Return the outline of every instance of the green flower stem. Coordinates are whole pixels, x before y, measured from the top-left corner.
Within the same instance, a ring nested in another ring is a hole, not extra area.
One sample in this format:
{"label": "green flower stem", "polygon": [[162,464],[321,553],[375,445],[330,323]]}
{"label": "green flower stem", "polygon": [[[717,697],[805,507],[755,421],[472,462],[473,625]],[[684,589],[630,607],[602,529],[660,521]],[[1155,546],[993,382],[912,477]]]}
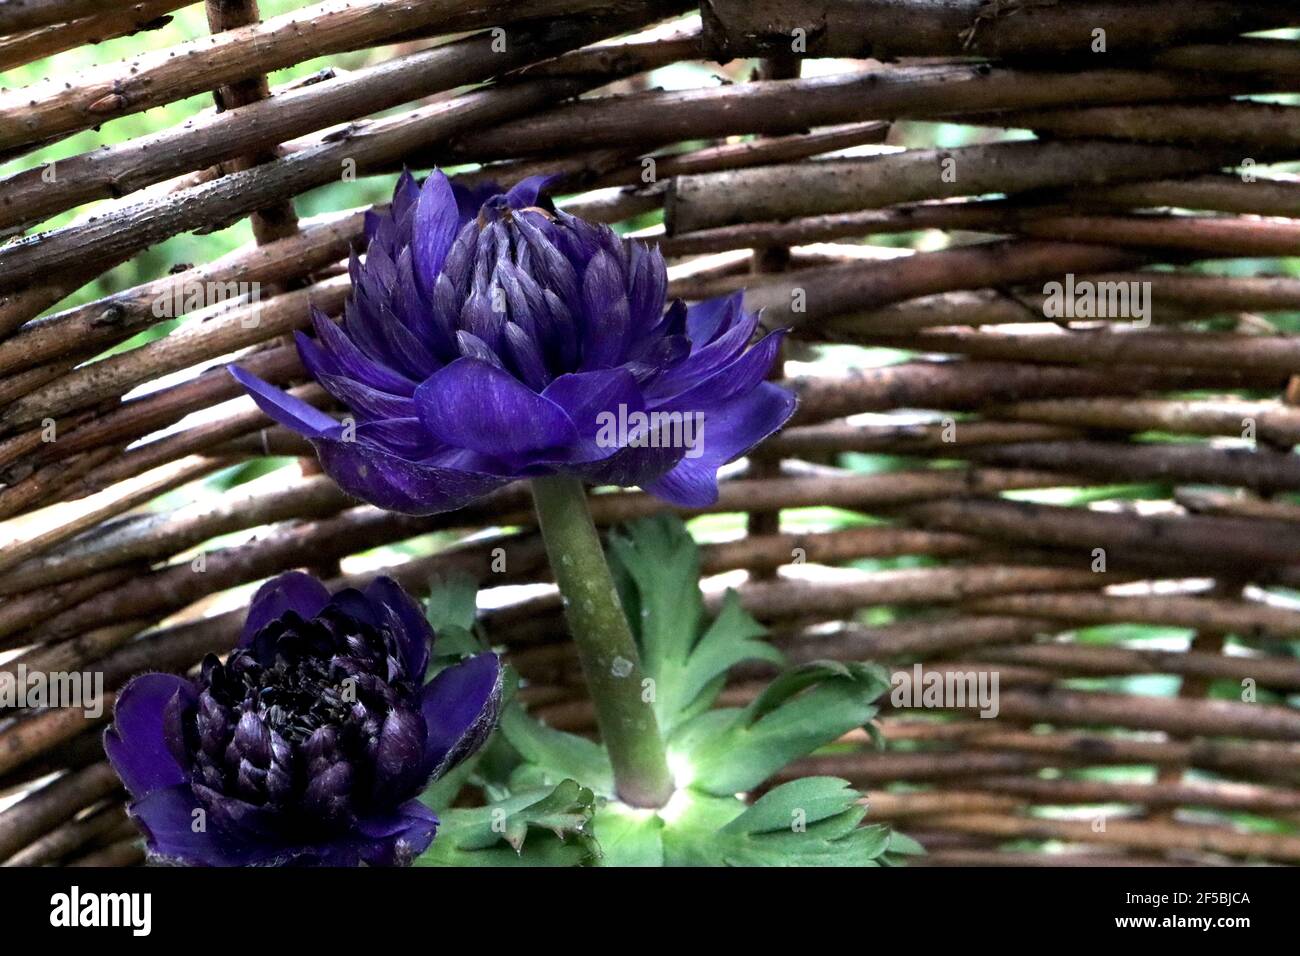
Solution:
{"label": "green flower stem", "polygon": [[532,479],[532,490],[543,537],[555,577],[565,601],[567,619],[574,638],[595,708],[598,726],[613,766],[617,795],[628,805],[646,808],[661,808],[672,794],[673,786],[658,725],[652,706],[643,699],[643,678],[638,652],[589,512],[582,482],[572,477],[554,476]]}

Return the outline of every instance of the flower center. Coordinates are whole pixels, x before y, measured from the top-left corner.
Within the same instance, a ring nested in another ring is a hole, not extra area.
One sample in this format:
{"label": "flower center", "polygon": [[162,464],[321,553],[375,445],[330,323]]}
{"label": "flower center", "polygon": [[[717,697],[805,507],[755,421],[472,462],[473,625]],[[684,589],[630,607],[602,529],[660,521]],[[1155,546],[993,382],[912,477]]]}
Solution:
{"label": "flower center", "polygon": [[274,668],[262,668],[254,664],[240,673],[244,686],[244,701],[251,703],[256,714],[270,727],[291,743],[297,743],[305,739],[322,726],[343,723],[356,699],[354,692],[350,701],[347,675],[333,674],[317,659],[300,660],[295,667],[279,661]]}

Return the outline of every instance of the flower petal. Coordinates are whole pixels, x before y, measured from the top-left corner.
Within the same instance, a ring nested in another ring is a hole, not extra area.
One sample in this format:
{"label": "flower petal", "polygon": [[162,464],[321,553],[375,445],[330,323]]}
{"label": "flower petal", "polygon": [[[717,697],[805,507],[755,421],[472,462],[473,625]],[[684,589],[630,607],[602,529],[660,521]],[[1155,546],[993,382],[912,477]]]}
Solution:
{"label": "flower petal", "polygon": [[717,477],[717,466],[699,459],[682,458],[672,469],[658,479],[642,486],[645,491],[666,502],[682,507],[705,507],[717,501],[718,496]]}
{"label": "flower petal", "polygon": [[771,371],[786,333],[781,329],[769,334],[733,361],[713,372],[679,394],[652,404],[653,409],[684,410],[704,409],[726,404],[751,392]]}
{"label": "flower petal", "polygon": [[327,373],[313,367],[312,373],[321,386],[336,399],[357,415],[370,419],[384,420],[416,417],[416,408],[411,398],[380,391],[346,377]]}
{"label": "flower petal", "polygon": [[365,587],[363,592],[370,601],[383,609],[387,624],[392,631],[401,649],[408,673],[415,682],[422,683],[430,652],[436,638],[435,632],[426,617],[422,606],[404,591],[399,584],[390,577],[381,576],[376,578]]}
{"label": "flower petal", "polygon": [[569,452],[555,461],[586,462],[604,460],[620,450],[620,445],[611,440],[610,427],[629,420],[632,415],[646,409],[636,378],[626,369],[622,367],[567,374],[557,377],[541,395],[562,408],[577,428],[579,439]]}
{"label": "flower petal", "polygon": [[427,726],[421,714],[403,707],[395,707],[387,715],[381,728],[374,760],[375,779],[373,786],[373,797],[381,804],[416,795],[427,778],[426,765],[423,759],[427,740]]}
{"label": "flower petal", "polygon": [[506,204],[513,209],[521,209],[537,205],[537,196],[552,181],[558,177],[551,174],[542,174],[524,178],[511,188],[506,195]]}
{"label": "flower petal", "polygon": [[282,811],[273,805],[256,805],[239,798],[222,793],[196,781],[191,783],[191,789],[199,805],[204,808],[208,826],[221,833],[231,841],[255,840],[260,843],[274,844],[282,823]]}
{"label": "flower petal", "polygon": [[740,291],[727,295],[696,303],[688,308],[687,315],[687,333],[692,342],[699,347],[711,342],[719,333],[730,327],[740,313],[743,300],[743,292]]}
{"label": "flower petal", "polygon": [[325,413],[235,365],[228,365],[227,370],[248,392],[260,409],[278,423],[308,438],[337,434],[342,428],[337,421]]}
{"label": "flower petal", "polygon": [[408,169],[404,168],[395,185],[391,207],[391,214],[395,222],[399,224],[404,220],[414,205],[418,200],[420,193],[419,185]]}
{"label": "flower petal", "polygon": [[[577,475],[587,482],[596,485],[613,485],[621,487],[645,486],[663,476],[681,461],[687,448],[662,442],[657,446],[628,446],[603,459],[570,463],[563,466],[563,470]],[[648,430],[639,434],[649,434]]]}
{"label": "flower petal", "polygon": [[459,218],[462,223],[475,217],[484,203],[493,196],[499,194],[501,190],[499,185],[493,182],[486,182],[472,186],[468,186],[460,182],[453,181],[451,187],[457,202]]}
{"label": "flower petal", "polygon": [[[404,375],[371,359],[351,340],[341,327],[320,311],[313,309],[313,324],[319,340],[318,348],[333,358],[337,367],[328,371],[348,376],[379,390],[405,396],[411,395],[417,383]],[[305,353],[304,341],[311,341],[299,331],[294,334],[301,357]],[[304,366],[311,368],[307,364],[304,356]]]}
{"label": "flower petal", "polygon": [[528,388],[503,369],[476,359],[462,358],[436,372],[416,390],[415,399],[422,420],[435,437],[449,445],[495,456],[512,456],[547,448],[565,447],[577,440],[577,431],[569,417],[559,406]]}
{"label": "flower petal", "polygon": [[624,359],[630,334],[631,312],[618,260],[603,248],[591,259],[583,276],[582,295],[586,323],[583,333],[583,371],[609,367]]}
{"label": "flower petal", "polygon": [[427,178],[421,189],[414,214],[412,243],[413,265],[416,274],[423,283],[426,292],[431,292],[446,255],[460,227],[461,219],[456,197],[450,182],[442,172],[435,170]]}
{"label": "flower petal", "polygon": [[264,583],[255,594],[251,602],[238,645],[242,647],[249,647],[257,633],[268,624],[290,611],[295,612],[305,620],[312,620],[330,600],[330,594],[322,583],[310,575],[300,572],[286,572]]}
{"label": "flower petal", "polygon": [[498,656],[489,652],[477,655],[441,671],[424,689],[422,696],[422,711],[428,731],[425,753],[425,765],[434,777],[440,776],[483,744],[495,726],[503,687],[503,673]]}
{"label": "flower petal", "polygon": [[329,606],[330,610],[336,610],[346,617],[367,625],[375,629],[381,628],[383,624],[382,609],[369,600],[364,592],[356,588],[343,588],[331,596]]}
{"label": "flower petal", "polygon": [[626,414],[644,409],[645,405],[634,376],[623,367],[560,375],[549,384],[541,396],[557,404],[568,416],[583,437],[594,435],[603,420],[602,413],[618,414],[621,407]]}
{"label": "flower petal", "polygon": [[700,459],[720,466],[745,454],[784,425],[795,412],[797,405],[797,397],[789,390],[770,382],[762,382],[748,394],[706,412],[702,431],[703,453]]}
{"label": "flower petal", "polygon": [[220,830],[209,822],[206,815],[195,812],[204,809],[189,786],[179,785],[155,790],[128,805],[128,812],[145,833],[147,854],[154,862],[175,865],[230,867],[265,865],[284,865],[303,855],[307,848],[286,846],[262,840],[245,840]]}
{"label": "flower petal", "polygon": [[763,382],[747,395],[707,412],[702,432],[703,452],[696,457],[685,457],[669,472],[660,479],[642,487],[648,492],[670,503],[685,507],[704,507],[718,500],[716,476],[718,467],[744,454],[783,425],[795,411],[797,401],[793,393],[772,383]]}
{"label": "flower petal", "polygon": [[378,420],[359,423],[356,427],[355,437],[358,442],[379,448],[399,458],[410,460],[426,460],[443,447],[430,434],[417,417]]}
{"label": "flower petal", "polygon": [[323,438],[312,441],[324,471],[348,494],[386,510],[413,515],[425,515],[456,510],[508,482],[511,477],[400,459],[383,449],[358,441],[347,442]]}
{"label": "flower petal", "polygon": [[370,866],[406,866],[427,849],[434,839],[439,822],[434,812],[416,800],[410,800],[388,816],[358,821],[358,829],[370,841],[360,845],[360,857]]}
{"label": "flower petal", "polygon": [[133,678],[121,691],[114,706],[114,723],[104,734],[105,752],[113,768],[133,797],[140,798],[156,790],[185,783],[190,775],[178,761],[168,741],[168,705],[192,706],[197,700],[197,692],[190,682],[174,674],[150,673]]}
{"label": "flower petal", "polygon": [[668,396],[690,387],[740,356],[754,334],[758,321],[756,313],[739,313],[735,322],[707,344],[702,346],[692,338],[692,352],[688,357],[656,379],[652,390],[655,396]]}

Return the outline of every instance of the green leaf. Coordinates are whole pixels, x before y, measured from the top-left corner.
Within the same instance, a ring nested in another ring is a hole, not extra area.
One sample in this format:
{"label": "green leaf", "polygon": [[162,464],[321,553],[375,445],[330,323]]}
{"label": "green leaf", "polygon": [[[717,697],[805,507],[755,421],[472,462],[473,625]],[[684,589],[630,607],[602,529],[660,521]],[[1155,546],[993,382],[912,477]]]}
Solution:
{"label": "green leaf", "polygon": [[551,794],[527,806],[524,810],[505,817],[504,839],[518,852],[522,849],[530,827],[540,827],[549,830],[558,838],[563,839],[568,834],[580,834],[584,832],[594,813],[595,797],[592,791],[570,779],[560,783]]}
{"label": "green leaf", "polygon": [[764,795],[721,831],[725,833],[754,833],[789,830],[794,822],[814,823],[842,813],[856,806],[860,796],[845,780],[832,777],[811,777],[799,779],[779,786]]}
{"label": "green leaf", "polygon": [[612,559],[635,588],[634,605],[627,608],[632,628],[640,640],[643,666],[651,676],[662,673],[665,661],[684,661],[698,633],[704,606],[697,586],[700,572],[698,550],[679,519],[666,515],[642,519],[610,535],[609,544]]}
{"label": "green leaf", "polygon": [[765,660],[779,665],[784,659],[774,647],[757,639],[766,633],[742,608],[735,593],[728,593],[719,616],[704,629],[703,604],[698,585],[700,569],[698,549],[682,522],[673,516],[659,516],[634,523],[609,538],[614,575],[640,651],[645,675],[654,681],[654,710],[661,730],[666,734],[710,707],[720,691],[728,669],[746,660]]}
{"label": "green leaf", "polygon": [[747,660],[764,660],[779,666],[784,663],[783,655],[773,646],[755,638],[766,636],[766,630],[741,608],[739,597],[734,590],[728,589],[721,612],[702,636],[690,656],[684,673],[680,692],[682,700],[688,702],[696,700],[716,678],[723,677],[730,668]]}
{"label": "green leaf", "polygon": [[893,854],[916,855],[924,855],[925,851],[920,843],[900,832],[892,831],[887,852]]}
{"label": "green leaf", "polygon": [[738,799],[700,796],[664,832],[666,865],[719,866],[876,866],[891,843],[891,833],[886,826],[859,826],[865,812],[860,795],[840,779],[823,777],[796,780],[777,787],[746,809]]}
{"label": "green leaf", "polygon": [[672,749],[685,755],[693,787],[720,796],[748,791],[795,759],[808,754],[853,729],[869,724],[878,711],[873,702],[890,687],[887,672],[877,665],[820,661],[794,668],[777,678],[746,708],[709,711],[689,723],[672,739]]}
{"label": "green leaf", "polygon": [[593,821],[592,834],[602,853],[597,865],[616,867],[662,867],[664,863],[663,831],[664,824],[660,816],[642,811],[629,810],[619,805],[610,803],[598,809]]}
{"label": "green leaf", "polygon": [[484,643],[474,632],[453,626],[446,626],[437,632],[437,639],[435,647],[435,656],[430,666],[436,670],[440,670],[451,664],[477,654],[487,649]]}
{"label": "green leaf", "polygon": [[467,573],[457,572],[444,576],[437,576],[431,579],[429,596],[425,603],[426,618],[437,634],[427,677],[431,678],[451,663],[486,650],[488,645],[479,637],[476,628],[477,598],[477,581]]}
{"label": "green leaf", "polygon": [[482,755],[481,750],[454,767],[446,774],[433,782],[420,796],[421,803],[440,813],[453,804],[460,791],[470,779]]}
{"label": "green leaf", "polygon": [[592,842],[574,840],[562,841],[546,834],[543,839],[532,839],[524,853],[516,853],[505,843],[486,849],[468,852],[445,851],[439,847],[437,838],[431,850],[415,861],[414,866],[428,867],[439,866],[511,868],[509,867],[574,867],[591,865],[598,857],[598,850]]}
{"label": "green leaf", "polygon": [[820,682],[834,678],[852,679],[853,675],[850,664],[833,660],[821,660],[811,662],[786,670],[768,685],[747,708],[748,718],[751,722],[766,715],[803,690]]}
{"label": "green leaf", "polygon": [[614,791],[613,769],[603,748],[591,740],[546,726],[527,714],[518,703],[513,703],[504,711],[499,724],[499,730],[530,766],[541,773],[544,780],[574,779],[598,793],[609,797]]}
{"label": "green leaf", "polygon": [[537,865],[577,865],[594,861],[599,852],[589,832],[596,801],[594,793],[572,780],[564,780],[552,790],[535,790],[514,795],[484,807],[446,811],[437,836],[429,850],[415,862],[422,866]]}
{"label": "green leaf", "polygon": [[870,739],[875,750],[882,752],[887,748],[887,739],[880,725],[873,721],[863,726]]}
{"label": "green leaf", "polygon": [[909,861],[909,857],[925,854],[922,845],[910,837],[896,831],[890,833],[889,843],[884,853],[880,854],[879,861],[883,866],[905,866]]}
{"label": "green leaf", "polygon": [[453,628],[472,633],[476,620],[478,583],[473,576],[465,572],[453,572],[443,576],[437,576],[431,579],[429,596],[425,604],[426,618],[441,638],[444,629]]}

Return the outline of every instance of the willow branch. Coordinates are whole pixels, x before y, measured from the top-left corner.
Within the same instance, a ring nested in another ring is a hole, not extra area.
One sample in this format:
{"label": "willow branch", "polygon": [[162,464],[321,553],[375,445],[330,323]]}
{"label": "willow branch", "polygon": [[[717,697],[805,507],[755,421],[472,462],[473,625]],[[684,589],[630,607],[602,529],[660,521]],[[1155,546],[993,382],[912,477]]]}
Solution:
{"label": "willow branch", "polygon": [[1088,56],[1096,28],[1105,29],[1108,51],[1128,54],[1158,50],[1183,41],[1279,27],[1300,22],[1298,15],[1268,2],[1227,3],[1216,0],[1191,0],[1176,7],[1157,8],[1103,0],[1086,0],[1069,4],[1020,5],[1003,11],[977,0],[957,0],[940,4],[906,0],[706,0],[701,4],[707,49],[720,59],[791,52],[794,30],[802,30],[807,42],[800,55],[875,58],[977,55],[1019,57]]}
{"label": "willow branch", "polygon": [[225,110],[155,133],[57,161],[54,181],[49,183],[45,167],[26,169],[0,181],[7,194],[0,226],[33,222],[97,198],[119,196],[178,175],[242,156],[270,150],[285,140],[374,113],[442,91],[470,85],[595,39],[618,24],[599,29],[577,20],[557,20],[544,27],[520,28],[507,31],[504,50],[497,50],[500,42],[489,32],[414,53],[246,103],[227,102]]}
{"label": "willow branch", "polygon": [[106,762],[100,762],[84,769],[70,773],[31,793],[0,816],[0,859],[5,859],[74,814],[117,790],[120,786],[118,779]]}
{"label": "willow branch", "polygon": [[984,409],[988,416],[1050,425],[1136,432],[1157,431],[1208,436],[1218,435],[1240,437],[1249,423],[1254,423],[1258,437],[1279,445],[1293,446],[1300,443],[1300,409],[1275,401],[1251,401],[1233,398],[1214,399],[1122,399],[1092,398],[1026,401]]}
{"label": "willow branch", "polygon": [[[453,0],[430,0],[415,5],[406,0],[329,0],[209,38],[199,38],[88,71],[71,78],[57,77],[0,96],[0,150],[95,126],[110,119],[131,114],[251,77],[278,70],[314,57],[364,48],[425,28],[437,27],[441,32],[476,29],[532,18],[556,17],[598,11],[616,15],[630,6],[644,11],[644,4],[634,0],[621,4],[579,0],[492,0],[467,11]],[[674,9],[669,3],[658,10],[661,15]]]}
{"label": "willow branch", "polygon": [[0,38],[0,69],[8,69],[87,44],[95,44],[118,37],[159,28],[171,21],[168,12],[187,5],[192,0],[138,0],[117,9],[97,10],[91,15],[67,22],[48,25]]}
{"label": "willow branch", "polygon": [[650,146],[678,141],[748,133],[791,134],[813,127],[872,120],[917,119],[973,114],[984,121],[989,110],[1019,111],[1065,105],[1135,103],[1268,91],[1286,82],[1254,77],[1196,78],[1174,71],[1099,69],[1073,73],[1034,72],[1002,67],[941,65],[887,67],[875,70],[794,80],[775,80],[678,91],[651,91],[586,99],[460,136],[440,159],[447,161],[480,162],[570,149],[578,136],[587,148],[632,145]]}
{"label": "willow branch", "polygon": [[1105,548],[1109,555],[1128,554],[1135,556],[1165,553],[1199,555],[1203,567],[1254,573],[1263,568],[1300,562],[1300,541],[1280,523],[1267,532],[1257,520],[1224,517],[1121,514],[1023,502],[966,500],[928,503],[907,509],[904,514],[928,528],[993,537],[999,540],[1078,549],[1086,553],[1097,547]]}
{"label": "willow branch", "polygon": [[1241,157],[1224,152],[1112,142],[1072,141],[1068,143],[1022,141],[943,149],[907,150],[874,157],[826,160],[815,163],[779,164],[756,168],[679,176],[670,187],[664,221],[670,235],[744,222],[774,221],[868,209],[916,201],[1000,193],[1009,194],[1071,186],[1095,186],[1211,170],[1238,162]]}

